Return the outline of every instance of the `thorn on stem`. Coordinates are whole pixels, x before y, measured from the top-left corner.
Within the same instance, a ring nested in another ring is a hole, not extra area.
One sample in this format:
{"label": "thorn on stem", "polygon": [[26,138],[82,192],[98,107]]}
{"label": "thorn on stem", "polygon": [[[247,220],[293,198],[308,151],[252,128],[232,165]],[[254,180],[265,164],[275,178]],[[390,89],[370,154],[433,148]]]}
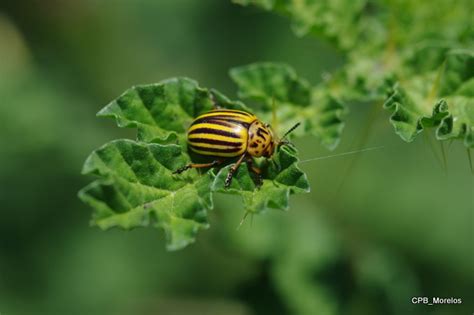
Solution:
{"label": "thorn on stem", "polygon": [[447,165],[447,159],[444,145],[443,141],[440,141],[441,151],[442,155],[443,167],[446,174],[447,174],[448,170]]}
{"label": "thorn on stem", "polygon": [[467,154],[469,162],[470,170],[471,170],[471,174],[474,175],[474,167],[472,161],[471,153],[469,148],[467,148]]}
{"label": "thorn on stem", "polygon": [[236,230],[239,230],[240,228],[243,224],[245,220],[250,213],[250,211],[246,211],[239,224]]}

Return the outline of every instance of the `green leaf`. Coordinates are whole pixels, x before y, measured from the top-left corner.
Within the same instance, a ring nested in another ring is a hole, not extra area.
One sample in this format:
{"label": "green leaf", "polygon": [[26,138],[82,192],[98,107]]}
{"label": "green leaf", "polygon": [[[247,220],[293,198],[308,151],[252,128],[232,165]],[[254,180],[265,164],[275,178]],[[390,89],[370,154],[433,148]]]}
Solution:
{"label": "green leaf", "polygon": [[259,6],[267,10],[271,10],[274,6],[277,0],[233,0],[233,2],[242,5],[250,5],[250,4],[254,5]]}
{"label": "green leaf", "polygon": [[465,50],[455,50],[447,53],[445,62],[439,66],[438,71],[412,77],[408,82],[391,84],[384,107],[392,111],[390,121],[401,138],[406,141],[412,141],[416,135],[426,128],[436,128],[436,136],[438,140],[457,139],[463,139],[465,144],[469,148],[473,148],[474,126],[474,52]]}
{"label": "green leaf", "polygon": [[366,4],[367,0],[340,0],[336,1],[320,0],[290,1],[280,0],[234,0],[237,4],[246,5],[252,4],[260,7],[266,10],[273,10],[284,15],[289,17],[292,21],[292,28],[297,36],[303,36],[311,32],[320,34],[335,42],[342,48],[347,49],[351,47],[356,43],[360,33],[358,20]]}
{"label": "green leaf", "polygon": [[[196,81],[186,78],[174,78],[154,84],[134,86],[126,91],[100,111],[97,116],[115,118],[118,127],[138,128],[138,140],[150,142],[169,143],[174,143],[178,140],[184,146],[186,129],[195,117],[214,108],[211,93],[208,89],[199,87]],[[219,93],[219,105],[227,108],[247,110],[241,102],[232,102]]]}
{"label": "green leaf", "polygon": [[[471,90],[467,77],[473,68],[472,63],[449,57],[446,66],[448,70],[432,95],[430,86],[436,78],[435,73],[451,50],[474,46],[474,39],[471,4],[470,0],[425,2],[421,1],[373,1],[361,0],[357,1],[341,0],[336,1],[318,0],[291,1],[279,0],[241,0],[236,2],[245,5],[252,4],[285,15],[292,20],[294,29],[297,35],[312,33],[333,41],[345,54],[346,64],[335,73],[327,76],[327,93],[345,102],[377,102],[385,101],[385,107],[394,111],[390,122],[395,126],[395,130],[405,141],[410,141],[424,128],[436,124],[438,139],[464,138],[465,145],[471,147],[472,131],[471,97],[452,97]],[[445,112],[445,105],[440,104],[443,98],[446,102],[450,112]],[[463,84],[463,90],[455,91],[459,84]],[[394,79],[401,82],[397,85],[393,85]],[[440,121],[440,115],[446,118]],[[389,94],[388,100],[386,96],[387,89]],[[387,81],[393,84],[387,85]]]}
{"label": "green leaf", "polygon": [[91,223],[103,229],[118,227],[125,229],[147,226],[159,227],[165,230],[167,241],[167,248],[171,250],[179,249],[193,242],[198,231],[208,227],[207,218],[207,210],[212,208],[210,188],[211,178],[207,175],[199,175],[196,170],[192,170],[180,176],[171,174],[174,170],[187,163],[189,159],[177,145],[166,145],[142,143],[129,140],[115,140],[94,151],[87,159],[83,168],[83,174],[93,174],[100,178],[79,191],[80,199],[95,209]]}
{"label": "green leaf", "polygon": [[350,54],[355,51],[382,55],[397,47],[410,48],[427,40],[434,42],[450,41],[450,47],[454,48],[457,41],[473,44],[472,29],[472,5],[470,0],[460,0],[455,2],[445,1],[434,1],[430,2],[418,1],[410,1],[346,0],[303,0],[299,1],[277,0],[233,0],[233,2],[243,5],[253,5],[268,11],[272,11],[285,16],[291,20],[293,30],[298,37],[311,33],[333,41],[337,47]]}
{"label": "green leaf", "polygon": [[246,99],[252,99],[264,102],[267,108],[271,108],[273,97],[279,101],[299,106],[306,106],[310,104],[310,85],[306,80],[299,78],[293,68],[284,64],[265,62],[263,63],[256,63],[244,66],[233,68],[230,71],[230,75],[239,88],[239,97]]}
{"label": "green leaf", "polygon": [[[138,141],[120,140],[113,141],[96,150],[89,156],[84,165],[83,173],[100,177],[79,192],[79,198],[94,209],[92,224],[104,229],[115,227],[130,229],[137,227],[152,226],[164,229],[168,240],[167,247],[171,250],[179,249],[194,241],[198,230],[208,228],[207,211],[212,208],[212,191],[242,195],[246,210],[252,212],[260,212],[268,208],[288,209],[289,194],[310,190],[305,174],[298,169],[296,151],[288,147],[282,147],[274,157],[272,164],[264,168],[262,188],[258,187],[245,165],[240,167],[230,189],[224,190],[223,179],[234,161],[230,159],[220,168],[203,171],[192,169],[178,175],[172,172],[192,162],[186,147],[186,131],[192,120],[200,114],[211,110],[216,102],[220,107],[250,111],[243,103],[230,100],[218,91],[199,87],[195,81],[184,78],[175,78],[155,84],[137,86],[130,89],[99,112],[99,116],[114,117],[120,127],[133,127],[138,129]],[[192,159],[205,159],[194,154]],[[290,92],[288,96],[293,97],[296,93]],[[309,92],[305,86],[303,93]]]}
{"label": "green leaf", "polygon": [[261,187],[257,186],[253,177],[249,171],[246,165],[242,165],[235,174],[231,185],[228,189],[224,188],[225,179],[229,171],[230,165],[219,170],[212,183],[212,190],[225,193],[240,195],[243,201],[245,210],[248,212],[256,213],[264,211],[271,208],[275,209],[288,210],[289,206],[289,195],[296,193],[310,192],[309,184],[305,173],[300,170],[297,165],[298,160],[296,149],[289,146],[281,146],[272,158],[272,162],[267,162],[263,174],[263,182]]}
{"label": "green leaf", "polygon": [[264,106],[256,113],[266,121],[272,121],[272,105],[274,101],[277,121],[271,123],[280,136],[298,122],[302,123],[302,127],[295,130],[294,134],[299,136],[308,135],[313,135],[319,138],[322,144],[333,150],[339,142],[344,125],[342,117],[346,110],[345,106],[334,97],[327,93],[327,89],[321,86],[313,87],[305,80],[298,77],[294,69],[284,64],[272,63],[257,63],[231,69],[230,75],[239,88],[239,97],[259,102]]}

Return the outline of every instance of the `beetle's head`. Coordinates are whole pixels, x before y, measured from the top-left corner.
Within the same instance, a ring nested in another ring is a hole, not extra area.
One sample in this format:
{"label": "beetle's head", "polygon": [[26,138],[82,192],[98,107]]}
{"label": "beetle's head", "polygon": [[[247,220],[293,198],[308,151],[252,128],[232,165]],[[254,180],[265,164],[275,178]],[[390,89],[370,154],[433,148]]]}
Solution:
{"label": "beetle's head", "polygon": [[264,156],[265,157],[270,157],[273,153],[275,149],[275,141],[273,132],[271,128],[268,124],[265,124],[258,120],[256,120],[250,125],[249,130],[249,137],[247,151],[251,156],[258,157]]}
{"label": "beetle's head", "polygon": [[299,122],[296,124],[285,133],[281,139],[277,139],[272,129],[269,124],[264,124],[257,119],[249,128],[249,139],[247,151],[251,156],[258,157],[264,156],[262,157],[270,158],[274,153],[278,146],[292,143],[288,140],[287,141],[287,136],[297,128],[300,124]]}
{"label": "beetle's head", "polygon": [[263,156],[267,158],[269,158],[274,154],[277,143],[273,137],[273,134],[271,138],[271,139],[268,144],[266,148],[264,150]]}

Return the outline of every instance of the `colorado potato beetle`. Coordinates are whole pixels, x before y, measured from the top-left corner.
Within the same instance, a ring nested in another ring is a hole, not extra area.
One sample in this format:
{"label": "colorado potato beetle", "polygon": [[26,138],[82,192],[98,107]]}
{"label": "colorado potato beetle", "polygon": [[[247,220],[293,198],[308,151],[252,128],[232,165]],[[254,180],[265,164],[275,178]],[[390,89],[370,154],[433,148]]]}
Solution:
{"label": "colorado potato beetle", "polygon": [[247,163],[249,170],[254,172],[258,177],[261,183],[260,175],[262,171],[253,165],[253,157],[261,157],[270,158],[275,152],[275,150],[279,145],[288,143],[288,141],[284,140],[287,135],[300,125],[297,122],[281,139],[277,139],[269,124],[265,124],[253,114],[241,110],[221,109],[216,106],[216,108],[195,118],[189,127],[187,133],[187,141],[189,149],[198,154],[215,158],[212,162],[200,164],[196,163],[191,163],[173,172],[178,174],[191,168],[199,168],[214,167],[230,159],[237,158],[237,160],[231,167],[225,181],[225,189],[230,186],[233,176],[243,161]]}

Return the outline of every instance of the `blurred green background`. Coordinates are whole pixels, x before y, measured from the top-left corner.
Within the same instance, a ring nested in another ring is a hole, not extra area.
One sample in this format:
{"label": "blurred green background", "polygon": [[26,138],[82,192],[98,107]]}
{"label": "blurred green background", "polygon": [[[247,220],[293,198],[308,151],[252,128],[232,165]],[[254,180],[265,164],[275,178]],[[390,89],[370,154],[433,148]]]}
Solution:
{"label": "blurred green background", "polygon": [[[389,113],[374,109],[374,104],[352,105],[341,144],[336,153],[363,147],[385,145],[380,150],[302,164],[313,186],[310,194],[293,196],[290,212],[271,211],[249,220],[237,231],[243,211],[237,198],[219,195],[215,210],[210,214],[211,228],[199,234],[197,243],[179,252],[165,252],[163,232],[149,228],[126,232],[118,230],[103,232],[88,225],[91,210],[77,199],[77,191],[92,179],[80,175],[82,163],[92,150],[115,138],[134,137],[134,131],[116,128],[111,120],[99,120],[94,116],[97,111],[132,85],[155,82],[174,76],[190,76],[203,86],[216,88],[232,97],[236,97],[236,89],[227,74],[229,68],[257,61],[287,62],[313,84],[320,82],[323,72],[335,70],[344,60],[330,45],[310,37],[297,39],[291,32],[285,19],[250,8],[244,8],[225,1],[160,0],[4,1],[0,6],[0,301],[0,314],[230,314],[471,314],[474,309],[473,206],[474,184],[464,146],[455,142],[447,150],[447,168],[438,162],[427,138],[420,137],[412,144],[403,143],[394,133],[388,122]],[[435,306],[412,305],[411,298],[417,296],[461,297],[463,304]],[[310,138],[295,141],[302,159],[331,154]],[[369,125],[368,138],[362,141]]]}

